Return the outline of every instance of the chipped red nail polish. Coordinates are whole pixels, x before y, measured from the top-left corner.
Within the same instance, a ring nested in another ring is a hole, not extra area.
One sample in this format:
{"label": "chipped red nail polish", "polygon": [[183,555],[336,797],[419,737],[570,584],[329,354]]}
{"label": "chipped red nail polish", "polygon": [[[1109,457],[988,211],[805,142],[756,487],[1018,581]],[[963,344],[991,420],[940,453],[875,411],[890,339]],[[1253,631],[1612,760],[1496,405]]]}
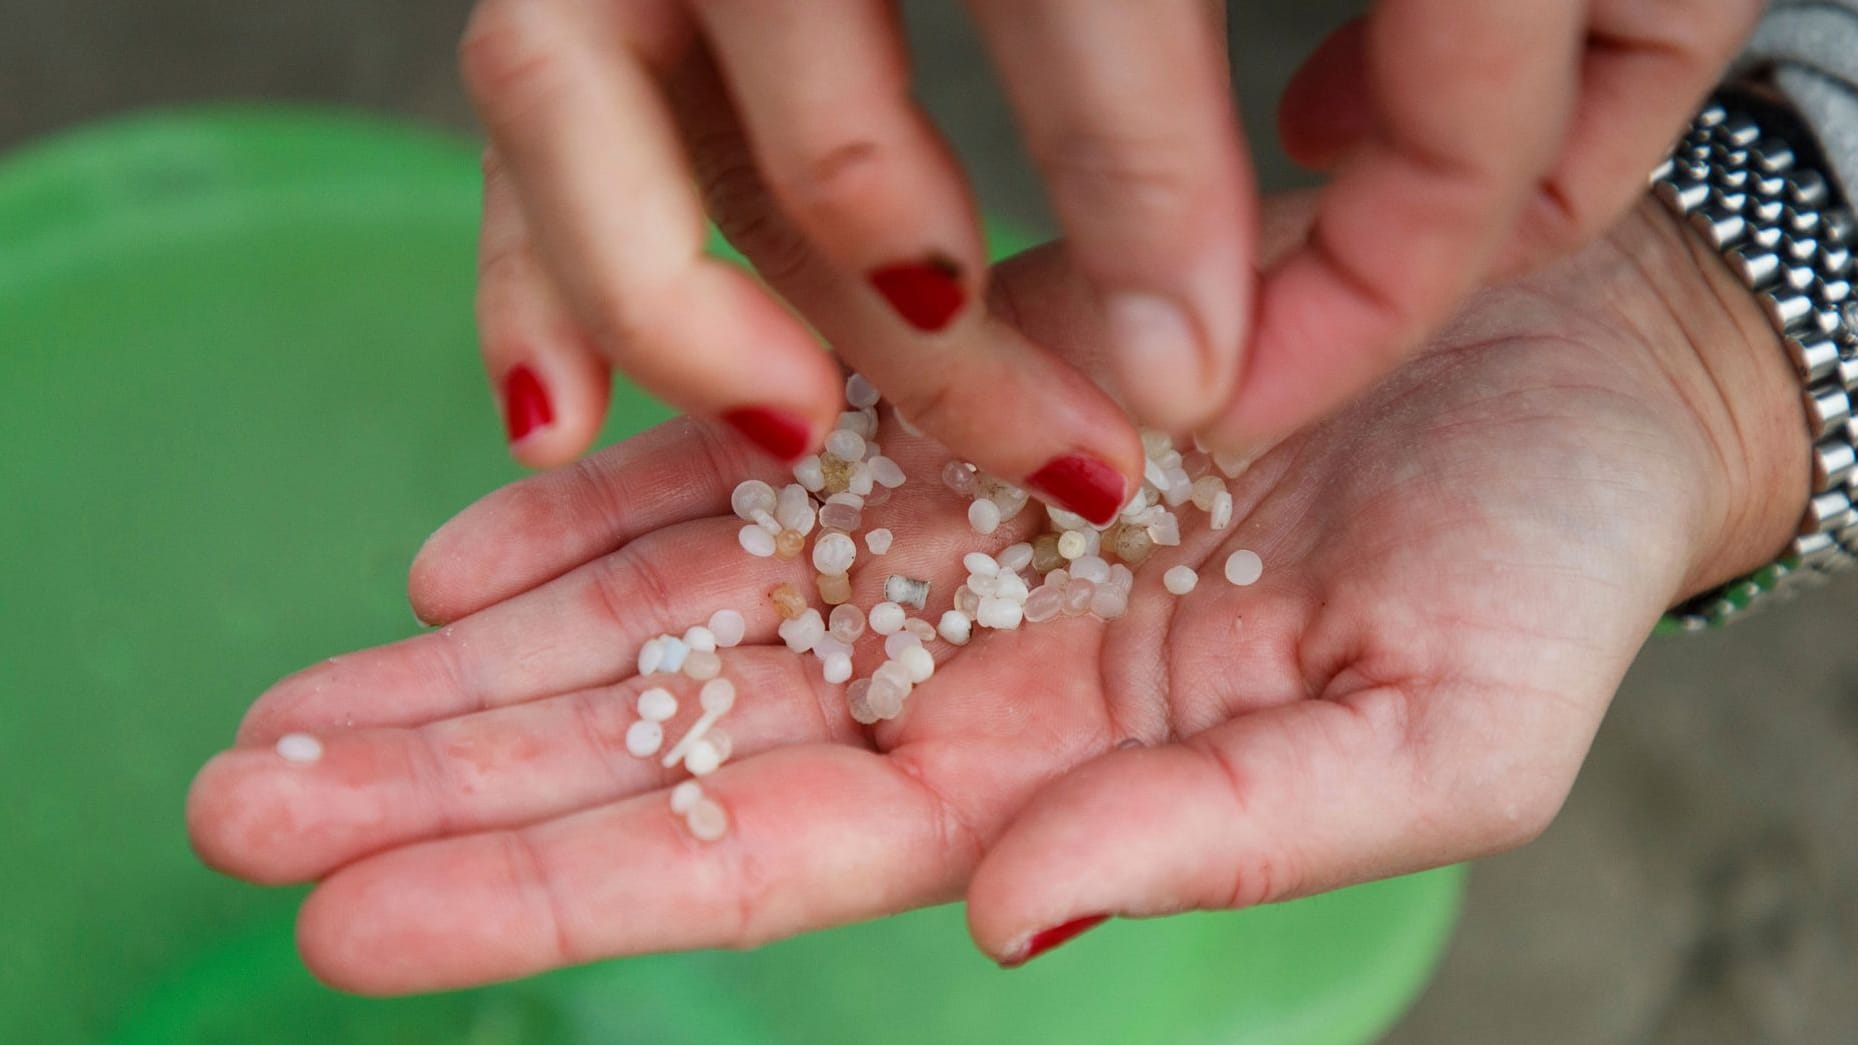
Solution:
{"label": "chipped red nail polish", "polygon": [[1124,478],[1107,463],[1087,455],[1075,454],[1055,458],[1026,479],[1027,485],[1033,490],[1059,506],[1099,525],[1110,523],[1124,504],[1126,487]]}
{"label": "chipped red nail polish", "polygon": [[1027,942],[1018,954],[1004,959],[999,964],[1004,968],[1015,968],[1097,926],[1108,920],[1109,914],[1100,914],[1076,919],[1034,934]]}
{"label": "chipped red nail polish", "polygon": [[745,407],[723,413],[722,419],[766,452],[784,462],[791,462],[805,453],[811,445],[811,428],[801,417],[785,410],[771,407]]}
{"label": "chipped red nail polish", "polygon": [[552,423],[554,416],[548,393],[538,377],[530,367],[518,364],[505,375],[501,388],[508,441],[512,443],[518,442],[536,430]]}
{"label": "chipped red nail polish", "polygon": [[911,326],[926,332],[935,332],[945,328],[966,303],[966,294],[960,282],[960,267],[945,257],[934,255],[925,260],[890,265],[874,269],[869,275],[870,283]]}

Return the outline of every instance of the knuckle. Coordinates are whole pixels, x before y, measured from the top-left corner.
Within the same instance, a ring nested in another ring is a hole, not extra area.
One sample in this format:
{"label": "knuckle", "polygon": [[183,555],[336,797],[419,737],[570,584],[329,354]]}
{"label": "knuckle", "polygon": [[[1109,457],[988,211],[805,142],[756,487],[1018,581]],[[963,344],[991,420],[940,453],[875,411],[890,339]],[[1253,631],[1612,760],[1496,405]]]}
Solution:
{"label": "knuckle", "polygon": [[705,206],[722,235],[755,265],[756,269],[772,284],[793,280],[807,270],[814,256],[809,242],[782,216],[758,171],[745,159],[715,165],[702,175]]}
{"label": "knuckle", "polygon": [[537,27],[543,12],[539,7],[506,0],[487,0],[476,8],[458,46],[459,67],[467,90],[486,112],[492,114],[530,106],[554,94],[567,83],[558,51]]}
{"label": "knuckle", "polygon": [[1053,195],[1061,210],[1092,215],[1097,220],[1117,220],[1133,232],[1141,232],[1160,222],[1163,228],[1173,228],[1190,221],[1204,199],[1210,167],[1194,162],[1201,152],[1184,142],[1142,139],[1087,130],[1065,131],[1036,146],[1038,164],[1047,172]]}
{"label": "knuckle", "polygon": [[884,180],[883,154],[875,142],[868,139],[834,137],[802,144],[776,154],[769,165],[771,185],[776,195],[803,221],[829,222],[881,203],[880,194]]}

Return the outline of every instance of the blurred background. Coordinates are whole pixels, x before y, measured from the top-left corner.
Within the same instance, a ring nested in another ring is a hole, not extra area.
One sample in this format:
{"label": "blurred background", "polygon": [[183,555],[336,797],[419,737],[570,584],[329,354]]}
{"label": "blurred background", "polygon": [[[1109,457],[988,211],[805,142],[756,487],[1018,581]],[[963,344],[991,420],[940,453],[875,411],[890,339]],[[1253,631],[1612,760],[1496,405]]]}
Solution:
{"label": "blurred background", "polygon": [[[1463,923],[1432,986],[1387,1040],[1391,1042],[1622,1043],[1858,1042],[1858,583],[1856,579],[1711,636],[1652,641],[1627,680],[1563,815],[1539,843],[1474,868]],[[454,74],[453,49],[469,8],[462,0],[333,0],[292,4],[226,0],[0,0],[0,153],[47,133],[131,109],[198,99],[274,99],[337,103],[469,134],[476,132]],[[988,213],[1037,231],[1052,227],[979,50],[954,4],[906,3],[919,66],[920,94],[966,160]],[[1234,75],[1267,188],[1306,183],[1274,146],[1271,112],[1280,85],[1326,30],[1364,5],[1340,0],[1277,1],[1244,6],[1231,19]],[[12,701],[33,699],[7,685],[0,660],[0,690]]]}

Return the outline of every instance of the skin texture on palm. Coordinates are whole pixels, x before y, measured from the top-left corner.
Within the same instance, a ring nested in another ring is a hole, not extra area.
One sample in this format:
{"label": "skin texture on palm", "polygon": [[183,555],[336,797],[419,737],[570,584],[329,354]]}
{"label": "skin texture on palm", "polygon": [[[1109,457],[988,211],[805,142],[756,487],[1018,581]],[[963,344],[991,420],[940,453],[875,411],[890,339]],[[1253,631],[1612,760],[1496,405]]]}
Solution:
{"label": "skin texture on palm", "polygon": [[[1432,348],[1333,419],[1281,443],[1234,484],[1238,522],[1224,535],[1196,526],[1139,572],[1129,614],[1111,625],[1069,618],[937,649],[938,669],[899,721],[857,728],[814,662],[779,647],[765,593],[781,580],[807,581],[802,564],[746,558],[735,546],[727,492],[740,477],[777,475],[747,449],[706,424],[677,420],[571,468],[492,493],[432,537],[413,569],[414,605],[440,630],[316,666],[273,687],[246,718],[237,746],[202,769],[188,807],[195,845],[211,865],[260,882],[320,880],[300,920],[305,959],[326,980],[357,991],[398,992],[482,982],[603,956],[754,942],[964,896],[979,947],[1011,961],[1035,932],[1097,912],[1135,916],[1267,902],[1497,851],[1532,838],[1557,810],[1623,671],[1665,604],[1755,563],[1783,542],[1806,486],[1805,455],[1785,364],[1753,307],[1677,226],[1641,209],[1600,245],[1526,282],[1482,293]],[[745,612],[750,638],[724,660],[744,695],[727,720],[737,755],[704,785],[730,812],[731,833],[715,845],[696,842],[667,807],[669,772],[625,754],[638,644],[726,606]],[[921,571],[948,592],[961,551],[1020,540],[1034,513],[984,542],[965,527],[962,502],[933,479],[947,453],[886,426],[883,447],[915,477],[882,512],[900,541],[855,587],[868,605],[884,573]],[[1049,250],[1002,269],[996,310],[1093,367],[1088,291]],[[284,765],[268,745],[293,729],[322,735],[327,753],[314,767]],[[1244,590],[1218,578],[1225,552],[1243,545],[1265,556],[1265,578]],[[1176,560],[1199,566],[1203,583],[1180,600],[1162,591],[1160,572]],[[1292,238],[1308,209],[1292,201],[1273,208],[1277,236]]]}

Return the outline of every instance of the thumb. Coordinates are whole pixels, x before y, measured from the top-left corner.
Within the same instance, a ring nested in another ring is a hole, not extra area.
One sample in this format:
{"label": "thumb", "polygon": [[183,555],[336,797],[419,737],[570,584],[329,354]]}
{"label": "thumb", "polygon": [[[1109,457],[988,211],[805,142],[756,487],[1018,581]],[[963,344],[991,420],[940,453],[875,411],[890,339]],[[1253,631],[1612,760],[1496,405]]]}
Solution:
{"label": "thumb", "polygon": [[970,883],[969,929],[981,949],[1008,967],[1020,964],[1108,916],[1134,917],[1253,906],[1422,869],[1519,845],[1538,833],[1558,806],[1572,773],[1516,772],[1516,761],[1482,756],[1468,766],[1429,766],[1429,743],[1404,690],[1380,686],[1341,699],[1307,700],[1246,715],[1166,747],[1114,751],[1060,778],[1034,798],[987,853]]}

